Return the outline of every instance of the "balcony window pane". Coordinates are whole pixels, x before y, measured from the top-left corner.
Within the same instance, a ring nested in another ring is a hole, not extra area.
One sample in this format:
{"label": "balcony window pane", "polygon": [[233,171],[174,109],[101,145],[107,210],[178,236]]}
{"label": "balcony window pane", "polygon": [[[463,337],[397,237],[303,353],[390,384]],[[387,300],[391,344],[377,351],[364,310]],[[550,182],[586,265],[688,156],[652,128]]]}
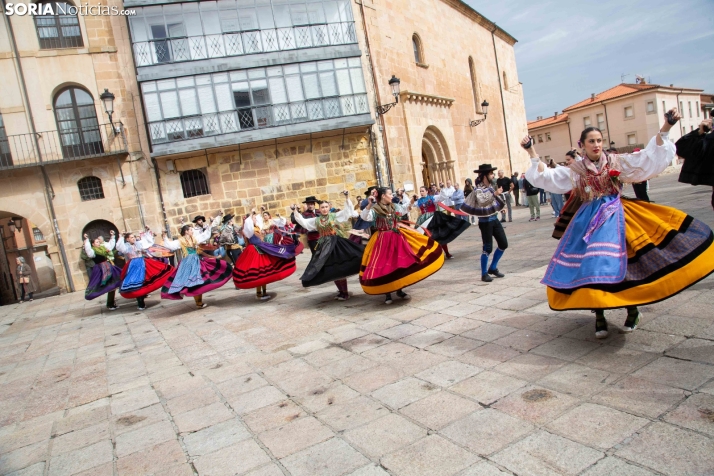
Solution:
{"label": "balcony window pane", "polygon": [[282,67],[278,66],[276,67],[267,68],[267,75],[270,77],[278,76],[282,76],[283,75],[283,71]]}
{"label": "balcony window pane", "polygon": [[290,27],[291,25],[290,9],[289,5],[276,5],[274,2],[273,9],[275,23],[278,28],[285,27]]}
{"label": "balcony window pane", "polygon": [[161,104],[164,118],[181,117],[176,91],[165,91],[160,94]]}
{"label": "balcony window pane", "polygon": [[340,22],[340,19],[338,3],[337,1],[331,0],[332,1],[327,1],[323,4],[325,12],[326,22],[329,23],[335,23]]}
{"label": "balcony window pane", "polygon": [[198,92],[198,98],[200,106],[201,112],[204,114],[211,113],[215,113],[216,109],[212,86],[208,85],[203,86],[198,86],[197,90]]}
{"label": "balcony window pane", "polygon": [[260,30],[261,29],[271,29],[275,27],[273,16],[272,8],[269,6],[265,7],[257,7],[257,17]]}
{"label": "balcony window pane", "polygon": [[320,98],[320,91],[318,82],[318,78],[317,74],[311,73],[313,74],[303,74],[302,77],[305,95],[309,99]]}
{"label": "balcony window pane", "polygon": [[212,2],[201,2],[200,4],[201,16],[204,34],[208,35],[221,33],[221,28],[220,21],[216,5]]}
{"label": "balcony window pane", "polygon": [[235,10],[222,10],[220,14],[221,18],[221,26],[223,32],[235,32],[240,31],[241,25],[238,18],[238,12]]}
{"label": "balcony window pane", "polygon": [[221,73],[219,74],[214,74],[213,77],[213,82],[216,83],[224,83],[228,82],[228,74],[226,73]]}
{"label": "balcony window pane", "polygon": [[321,72],[320,75],[320,83],[322,92],[324,97],[337,96],[337,88],[335,83],[334,72]]}
{"label": "balcony window pane", "polygon": [[259,29],[257,14],[255,8],[240,8],[238,14],[240,22],[240,27],[242,31],[251,31]]}
{"label": "balcony window pane", "polygon": [[203,35],[203,31],[201,23],[201,19],[199,15],[197,3],[182,3],[182,10],[187,36],[199,36]]}
{"label": "balcony window pane", "polygon": [[352,14],[351,5],[349,0],[341,0],[338,2],[339,8],[340,18],[342,22],[348,22],[353,20]]}
{"label": "balcony window pane", "polygon": [[149,29],[151,33],[151,37],[154,39],[162,39],[167,38],[167,34],[163,16],[155,16],[151,17],[147,17],[146,21],[149,26]]}
{"label": "balcony window pane", "polygon": [[322,4],[323,3],[317,2],[313,3],[308,3],[307,7],[308,19],[311,24],[324,24],[326,20]]}
{"label": "balcony window pane", "polygon": [[251,104],[250,99],[250,95],[247,83],[239,83],[233,85],[233,97],[234,103],[236,108],[241,108],[250,107]]}
{"label": "balcony window pane", "polygon": [[286,75],[291,74],[298,74],[299,72],[299,66],[295,64],[296,65],[288,65],[284,66],[284,71]]}
{"label": "balcony window pane", "polygon": [[151,122],[158,121],[162,119],[161,110],[157,94],[153,93],[144,95],[144,100],[148,121]]}
{"label": "balcony window pane", "polygon": [[306,4],[296,4],[290,6],[290,10],[292,22],[292,26],[306,25],[309,23],[308,18]]}
{"label": "balcony window pane", "polygon": [[282,77],[278,78],[273,78],[269,79],[270,93],[274,104],[280,104],[288,102],[286,88]]}
{"label": "balcony window pane", "polygon": [[180,22],[174,20],[176,19],[171,19],[167,18],[167,25],[168,33],[169,37],[174,38],[186,37],[186,31],[182,20],[182,18]]}
{"label": "balcony window pane", "polygon": [[322,62],[318,62],[318,70],[323,71],[335,69],[332,61],[320,61]]}
{"label": "balcony window pane", "polygon": [[337,81],[339,89],[339,94],[343,96],[346,95],[352,94],[352,90],[349,75],[349,70],[336,70]]}
{"label": "balcony window pane", "polygon": [[310,63],[301,63],[300,66],[300,71],[304,73],[305,72],[313,72],[317,70],[316,65],[316,63],[312,62],[308,62]]}
{"label": "balcony window pane", "polygon": [[196,94],[196,90],[192,88],[190,89],[183,89],[179,90],[179,95],[182,112],[184,116],[195,115],[200,113],[198,106]]}
{"label": "balcony window pane", "polygon": [[130,17],[129,20],[130,21],[132,40],[135,42],[147,41],[148,37],[146,29],[145,17]]}
{"label": "balcony window pane", "polygon": [[216,84],[214,88],[215,88],[216,99],[218,104],[218,110],[223,111],[232,110],[233,108],[231,103],[232,95],[230,85],[226,83],[227,84]]}
{"label": "balcony window pane", "polygon": [[361,68],[352,68],[348,71],[350,71],[350,76],[351,76],[353,92],[356,94],[361,93],[365,93],[366,91],[365,87]]}
{"label": "balcony window pane", "polygon": [[266,74],[265,75],[265,70],[261,68],[257,69],[254,69],[248,70],[248,77],[251,79],[261,78],[265,78]]}
{"label": "balcony window pane", "polygon": [[290,102],[303,101],[304,97],[300,77],[296,75],[286,77],[285,80],[287,86],[288,94]]}
{"label": "balcony window pane", "polygon": [[159,91],[173,89],[175,88],[175,80],[173,79],[168,79],[170,80],[166,80],[158,81],[157,84]]}

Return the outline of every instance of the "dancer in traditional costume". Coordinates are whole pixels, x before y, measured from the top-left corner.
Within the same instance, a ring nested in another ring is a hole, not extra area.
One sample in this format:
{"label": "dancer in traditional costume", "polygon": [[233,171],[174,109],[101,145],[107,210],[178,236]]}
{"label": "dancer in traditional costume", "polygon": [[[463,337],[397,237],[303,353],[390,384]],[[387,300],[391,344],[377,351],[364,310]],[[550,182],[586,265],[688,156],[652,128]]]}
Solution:
{"label": "dancer in traditional costume", "polygon": [[123,233],[116,244],[116,249],[125,256],[126,263],[121,274],[122,282],[119,292],[123,298],[137,300],[138,309],[143,311],[146,307],[145,298],[148,294],[162,287],[174,268],[150,256],[149,250],[154,244],[153,234],[148,228],[140,235],[139,241],[134,233]]}
{"label": "dancer in traditional costume", "polygon": [[232,268],[226,261],[207,256],[199,249],[199,245],[211,237],[211,228],[207,227],[195,236],[193,226],[183,225],[180,231],[180,236],[176,241],[164,237],[164,246],[172,250],[181,250],[183,257],[177,268],[173,270],[161,290],[162,299],[180,300],[185,296],[194,298],[197,308],[201,309],[208,306],[202,300],[203,294],[222,286],[230,279]]}
{"label": "dancer in traditional costume", "polygon": [[225,249],[227,254],[230,258],[234,265],[242,252],[245,242],[240,232],[236,228],[234,222],[234,215],[228,214],[223,217],[223,224],[220,230],[219,243]]}
{"label": "dancer in traditional costume", "polygon": [[444,260],[443,250],[433,238],[423,235],[399,222],[399,217],[408,212],[410,207],[392,203],[392,190],[387,188],[379,188],[376,196],[370,196],[368,205],[361,213],[361,218],[368,222],[374,222],[376,230],[365,247],[360,270],[360,283],[365,293],[373,295],[385,294],[385,304],[392,304],[391,293],[396,291],[397,296],[403,299],[411,298],[402,289],[424,279],[436,272],[443,266]]}
{"label": "dancer in traditional costume", "polygon": [[[637,307],[669,298],[714,272],[714,234],[705,224],[676,209],[622,196],[623,183],[642,182],[659,174],[673,162],[675,147],[668,136],[671,126],[666,120],[659,133],[651,139],[645,149],[635,153],[606,155],[603,151],[603,138],[600,129],[587,127],[580,136],[580,145],[584,150],[583,159],[567,167],[547,168],[540,161],[528,137],[521,142],[533,161],[526,178],[535,185],[557,193],[571,191],[584,201],[566,229],[541,283],[546,284],[549,304],[553,310],[590,309],[596,313],[596,338],[607,337],[608,327],[604,313],[605,309],[628,308],[623,332],[632,332],[642,317]],[[675,109],[668,112],[676,121],[680,117]]]}
{"label": "dancer in traditional costume", "polygon": [[[272,297],[267,294],[267,284],[279,281],[293,274],[296,269],[295,256],[301,252],[303,248],[302,244],[282,237],[274,227],[275,223],[266,224],[263,220],[263,216],[271,217],[267,212],[261,215],[257,215],[254,209],[252,213],[244,218],[243,234],[247,241],[247,245],[237,261],[233,271],[233,281],[236,289],[256,289],[256,298],[262,300],[268,300]],[[273,244],[273,234],[277,236],[284,244]],[[265,241],[266,236],[270,236],[270,241]]]}
{"label": "dancer in traditional costume", "polygon": [[107,301],[106,305],[109,310],[114,310],[118,309],[115,299],[115,295],[116,289],[121,285],[121,269],[113,265],[109,260],[110,255],[115,246],[115,238],[114,231],[110,231],[111,240],[107,243],[97,238],[90,243],[88,235],[84,234],[84,250],[87,256],[94,261],[88,286],[85,291],[85,300],[92,300],[104,294],[107,294]]}
{"label": "dancer in traditional costume", "polygon": [[[474,172],[478,174],[474,191],[467,197],[461,208],[462,211],[478,217],[478,223],[482,238],[483,248],[481,259],[481,279],[485,282],[493,282],[492,276],[500,278],[506,276],[498,270],[498,264],[508,245],[506,234],[498,218],[498,214],[506,205],[501,187],[494,189],[492,184],[496,167],[492,167],[491,164],[482,164]],[[493,241],[494,237],[498,246],[489,267],[488,263],[489,257],[493,249]]]}
{"label": "dancer in traditional costume", "polygon": [[[304,218],[298,213],[293,212],[294,219],[305,231],[318,231],[319,237],[314,254],[304,273],[300,278],[304,287],[314,286],[333,281],[338,289],[338,295],[335,299],[343,301],[349,299],[347,277],[359,273],[364,250],[363,246],[345,238],[346,232],[345,228],[342,224],[349,222],[350,218],[357,215],[346,191],[345,192],[345,207],[337,213],[331,212],[331,204],[326,201],[320,203],[319,217],[313,218]],[[291,208],[295,208],[295,204]]]}
{"label": "dancer in traditional costume", "polygon": [[[680,173],[679,182],[695,185],[704,185],[714,187],[714,131],[712,129],[712,118],[703,120],[698,129],[687,134],[680,138],[676,143],[676,147],[677,155],[685,160]],[[714,188],[713,188],[711,204],[714,209]]]}
{"label": "dancer in traditional costume", "polygon": [[439,204],[443,199],[442,195],[436,196],[428,195],[426,187],[422,186],[419,191],[421,197],[415,200],[416,196],[412,197],[412,203],[416,203],[421,213],[416,221],[415,228],[419,229],[428,230],[432,238],[441,245],[448,260],[454,257],[449,253],[448,244],[470,227],[469,223],[463,220],[455,214],[450,215],[438,210]]}
{"label": "dancer in traditional costume", "polygon": [[[301,227],[295,218],[295,214],[291,215],[291,222],[296,225],[295,232],[299,234],[306,234],[308,245],[313,256],[315,252],[315,248],[320,237],[320,233],[316,231],[308,231]],[[314,219],[317,215],[315,208],[321,203],[315,196],[309,196],[302,203],[305,205],[305,209],[299,214],[306,219]]]}

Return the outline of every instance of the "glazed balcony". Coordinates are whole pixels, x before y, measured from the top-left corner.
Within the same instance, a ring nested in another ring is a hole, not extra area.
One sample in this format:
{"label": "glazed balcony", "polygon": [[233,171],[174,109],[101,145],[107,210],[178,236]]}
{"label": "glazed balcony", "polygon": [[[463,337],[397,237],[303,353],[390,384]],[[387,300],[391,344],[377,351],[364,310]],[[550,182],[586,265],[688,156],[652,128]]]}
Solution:
{"label": "glazed balcony", "polygon": [[32,133],[12,135],[0,138],[0,170],[5,170],[95,158],[119,155],[129,153],[124,129],[121,123],[103,124],[84,129],[70,129],[63,131],[54,130],[50,131],[37,132],[34,138]]}

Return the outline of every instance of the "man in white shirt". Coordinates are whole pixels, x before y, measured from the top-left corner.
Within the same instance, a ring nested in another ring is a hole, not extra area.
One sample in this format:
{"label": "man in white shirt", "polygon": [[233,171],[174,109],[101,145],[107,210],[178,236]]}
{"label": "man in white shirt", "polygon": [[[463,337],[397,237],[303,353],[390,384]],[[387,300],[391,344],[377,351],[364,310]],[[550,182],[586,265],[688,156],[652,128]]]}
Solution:
{"label": "man in white shirt", "polygon": [[[194,235],[199,237],[199,234],[204,232],[206,229],[211,228],[218,227],[221,223],[223,212],[222,209],[215,218],[209,216],[208,224],[206,222],[206,218],[201,215],[196,216],[192,221],[194,225]],[[183,225],[183,217],[181,221]],[[210,240],[210,234],[209,237]]]}
{"label": "man in white shirt", "polygon": [[440,193],[441,201],[445,206],[453,207],[454,203],[452,199],[452,195],[454,194],[455,190],[450,180],[446,180],[446,186],[442,187]]}

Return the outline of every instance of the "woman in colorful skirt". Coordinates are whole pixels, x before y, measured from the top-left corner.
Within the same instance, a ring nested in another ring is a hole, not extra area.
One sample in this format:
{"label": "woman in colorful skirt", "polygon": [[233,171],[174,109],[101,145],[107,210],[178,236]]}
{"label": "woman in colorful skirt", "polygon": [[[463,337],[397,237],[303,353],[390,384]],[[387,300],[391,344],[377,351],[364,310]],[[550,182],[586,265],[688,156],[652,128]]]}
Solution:
{"label": "woman in colorful skirt", "polygon": [[[495,168],[488,164],[482,164],[474,172],[478,174],[476,187],[462,205],[461,210],[477,217],[483,244],[483,249],[481,257],[481,279],[485,282],[493,282],[493,277],[500,278],[506,276],[498,270],[498,264],[508,245],[506,234],[498,218],[498,213],[506,206],[501,187],[494,189],[493,182]],[[493,241],[495,237],[497,247],[490,266],[488,264],[489,257],[493,249]]]}
{"label": "woman in colorful skirt", "polygon": [[142,311],[146,309],[145,299],[148,294],[161,288],[172,272],[172,267],[152,257],[148,249],[154,245],[153,233],[147,227],[145,233],[140,234],[139,241],[134,233],[125,233],[121,235],[116,245],[116,250],[123,254],[127,262],[122,271],[122,283],[119,291],[122,297],[137,300],[138,309]]}
{"label": "woman in colorful skirt", "polygon": [[[590,126],[581,133],[579,144],[584,150],[583,159],[568,166],[548,169],[540,161],[528,137],[521,142],[532,158],[532,166],[527,172],[527,179],[536,186],[558,193],[573,191],[583,202],[566,229],[541,283],[546,284],[550,307],[555,310],[590,309],[596,313],[596,338],[605,338],[608,333],[605,309],[627,308],[627,318],[624,324],[624,333],[633,332],[642,317],[637,307],[669,298],[714,272],[714,234],[705,224],[676,209],[644,201],[625,198],[621,195],[624,183],[643,182],[659,174],[672,163],[676,149],[668,136],[671,125],[665,120],[663,127],[642,151],[629,154],[604,154],[603,137],[599,129]],[[676,121],[680,117],[675,108],[666,114]]]}
{"label": "woman in colorful skirt", "polygon": [[[243,234],[247,241],[247,245],[237,261],[233,271],[233,281],[236,289],[256,289],[256,298],[265,301],[272,298],[267,293],[267,284],[279,281],[293,274],[296,269],[295,256],[301,252],[303,248],[302,242],[296,244],[291,240],[283,237],[272,227],[264,222],[262,218],[267,212],[262,215],[257,215],[253,209],[252,214],[244,218]],[[280,244],[273,244],[273,233],[284,243]],[[266,234],[270,236],[270,242],[264,241]]]}
{"label": "woman in colorful skirt", "polygon": [[[320,235],[310,262],[301,278],[304,287],[314,286],[333,281],[338,288],[338,296],[334,299],[342,301],[349,299],[347,277],[359,273],[364,247],[344,237],[348,233],[343,224],[348,223],[352,217],[357,216],[347,191],[343,191],[345,197],[345,205],[343,209],[336,213],[331,212],[331,202],[321,202],[319,206],[319,215],[314,218],[305,218],[299,213],[293,213],[294,220],[308,232],[317,231]],[[295,209],[296,205],[292,205],[291,209]]]}
{"label": "woman in colorful skirt", "polygon": [[441,246],[430,237],[423,235],[399,222],[399,218],[408,212],[410,206],[392,203],[392,190],[387,188],[379,188],[376,196],[370,196],[368,204],[360,215],[363,220],[374,223],[376,230],[367,244],[363,255],[360,271],[360,283],[365,293],[372,295],[385,294],[385,304],[393,303],[391,293],[396,291],[397,296],[403,299],[410,299],[409,295],[404,292],[403,288],[414,284],[437,272],[444,264],[444,255]]}
{"label": "woman in colorful skirt", "polygon": [[94,261],[95,265],[92,268],[89,283],[85,291],[85,300],[92,300],[104,294],[107,294],[107,308],[112,311],[118,309],[115,299],[115,292],[121,283],[121,269],[115,266],[110,262],[109,257],[115,245],[115,240],[114,231],[110,231],[111,238],[108,243],[96,238],[90,243],[88,235],[84,234],[84,250],[87,256]]}
{"label": "woman in colorful skirt", "polygon": [[172,240],[164,236],[164,246],[171,250],[181,250],[183,258],[177,267],[170,275],[163,286],[161,292],[162,299],[179,300],[185,296],[194,298],[197,308],[201,309],[208,306],[202,300],[202,295],[207,292],[223,286],[231,277],[232,266],[224,260],[217,259],[203,255],[199,258],[199,253],[203,253],[199,248],[199,244],[210,238],[212,229],[209,227],[195,235],[193,226],[183,225],[180,230],[180,237],[176,240]]}
{"label": "woman in colorful skirt", "polygon": [[462,233],[470,226],[468,222],[463,220],[456,216],[449,215],[437,209],[438,203],[442,200],[440,196],[433,196],[428,194],[426,187],[422,186],[419,191],[421,196],[417,200],[415,195],[412,199],[412,204],[416,203],[421,213],[416,222],[415,228],[424,230],[428,230],[434,240],[442,246],[447,260],[453,257],[449,252],[447,245]]}

